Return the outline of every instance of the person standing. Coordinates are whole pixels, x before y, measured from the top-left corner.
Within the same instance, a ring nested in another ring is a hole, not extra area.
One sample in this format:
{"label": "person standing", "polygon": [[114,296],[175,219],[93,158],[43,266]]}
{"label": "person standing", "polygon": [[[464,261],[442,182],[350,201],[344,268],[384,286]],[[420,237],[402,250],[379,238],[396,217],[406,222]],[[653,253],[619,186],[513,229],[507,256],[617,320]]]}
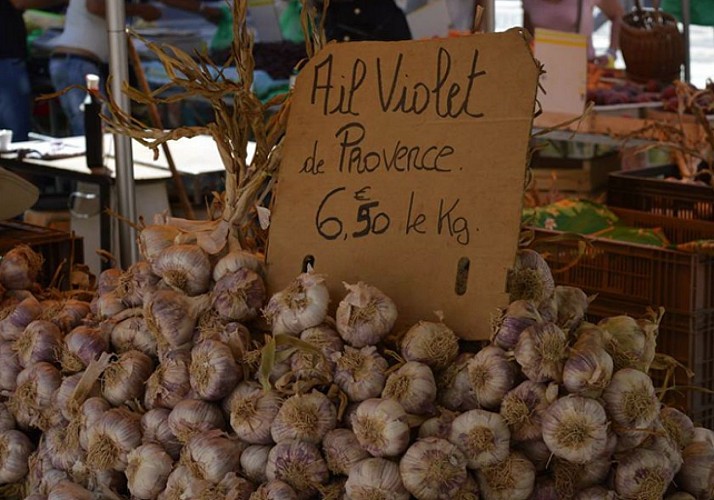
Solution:
{"label": "person standing", "polygon": [[13,131],[13,141],[17,142],[27,140],[31,127],[32,102],[30,81],[26,63],[28,55],[27,46],[27,33],[22,14],[24,10],[34,8],[44,8],[62,4],[66,0],[0,0],[0,129],[9,129]]}
{"label": "person standing", "polygon": [[[625,13],[620,0],[522,0],[524,16],[524,27],[533,34],[534,28],[538,27],[560,31],[585,34],[588,38],[588,59],[604,63],[607,59],[615,57],[619,46],[619,35],[622,17]],[[610,43],[605,56],[596,57],[592,43],[592,34],[594,30],[594,15],[593,11],[596,6],[604,13],[611,22]]]}
{"label": "person standing", "polygon": [[[325,19],[325,33],[328,40],[347,41],[357,41],[374,40],[389,41],[408,40],[412,38],[405,14],[397,5],[394,0],[332,0],[328,6]],[[323,6],[322,0],[313,0],[320,13]]]}
{"label": "person standing", "polygon": [[[101,78],[100,89],[104,89],[107,73],[106,68],[109,58],[109,44],[106,19],[106,0],[70,0],[65,18],[64,31],[53,42],[53,49],[49,64],[49,71],[53,86],[58,91],[74,85],[84,87],[86,74],[96,74]],[[84,135],[84,120],[81,106],[87,93],[80,88],[74,88],[61,95],[60,102],[68,121],[72,135]],[[156,6],[149,4],[126,4],[126,15],[139,17],[147,21],[152,21],[160,18],[161,12]]]}

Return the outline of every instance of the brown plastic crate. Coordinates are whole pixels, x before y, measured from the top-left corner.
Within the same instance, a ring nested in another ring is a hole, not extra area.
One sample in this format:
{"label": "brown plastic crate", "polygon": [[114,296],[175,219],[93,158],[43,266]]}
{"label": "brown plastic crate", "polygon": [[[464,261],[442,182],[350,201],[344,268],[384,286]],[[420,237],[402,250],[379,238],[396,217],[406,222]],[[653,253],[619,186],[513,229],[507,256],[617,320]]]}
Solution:
{"label": "brown plastic crate", "polygon": [[668,177],[680,178],[678,168],[673,165],[668,165],[628,171],[613,172],[609,175],[608,184],[607,202],[609,206],[627,208],[650,213],[674,217],[682,219],[696,219],[714,221],[714,188],[702,185],[687,184],[664,180]]}
{"label": "brown plastic crate", "polygon": [[69,233],[50,228],[14,221],[0,221],[0,254],[3,254],[14,247],[23,244],[30,246],[44,258],[44,263],[38,280],[41,285],[48,286],[59,266],[65,262],[59,287],[66,290],[69,286],[69,275],[68,271],[71,263],[83,263],[83,249],[82,238]]}
{"label": "brown plastic crate", "polygon": [[[676,369],[674,382],[679,386],[689,386],[701,388],[710,391],[714,390],[714,309],[708,309],[689,314],[682,314],[666,311],[661,321],[657,341],[657,352],[668,354],[694,372],[694,377],[689,379],[683,369]],[[686,411],[696,424],[714,429],[714,395],[698,390],[691,389],[666,392],[665,403]],[[640,305],[622,301],[613,301],[599,295],[589,307],[588,316],[589,321],[596,322],[605,317],[627,314],[637,318],[646,313],[646,308]],[[652,371],[654,383],[663,383],[663,372]]]}
{"label": "brown plastic crate", "polygon": [[[537,244],[537,249],[542,252],[553,269],[568,268],[556,274],[556,278],[560,283],[581,287],[589,293],[597,293],[609,299],[635,302],[643,306],[664,306],[669,312],[690,313],[696,310],[714,308],[714,258],[667,249],[597,238],[586,237],[592,245],[575,265],[568,267],[579,255],[578,243],[572,239]],[[685,242],[693,239],[714,238],[714,223],[700,223],[687,227],[688,221],[623,210],[613,209],[625,222],[636,227],[661,227],[672,242]],[[562,232],[534,229],[536,241],[562,235]]]}

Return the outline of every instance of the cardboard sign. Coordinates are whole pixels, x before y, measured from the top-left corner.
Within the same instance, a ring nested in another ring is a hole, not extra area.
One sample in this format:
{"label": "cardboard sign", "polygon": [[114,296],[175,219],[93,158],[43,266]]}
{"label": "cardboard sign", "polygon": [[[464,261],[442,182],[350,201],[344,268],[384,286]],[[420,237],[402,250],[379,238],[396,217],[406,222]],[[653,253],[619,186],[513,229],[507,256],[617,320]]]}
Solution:
{"label": "cardboard sign", "polygon": [[268,286],[272,293],[283,288],[303,270],[305,261],[313,262],[315,271],[326,275],[334,307],[346,294],[342,283],[363,281],[379,288],[394,300],[399,310],[398,327],[407,327],[421,319],[436,320],[435,311],[442,311],[445,322],[464,338],[484,339],[490,336],[490,317],[508,302],[505,287],[507,270],[513,266],[519,232],[526,157],[532,121],[538,74],[530,52],[519,31],[447,39],[400,42],[358,42],[328,45],[303,68],[297,78],[278,181],[267,252]]}
{"label": "cardboard sign", "polygon": [[539,93],[538,98],[544,111],[579,115],[583,112],[586,99],[587,85],[587,36],[580,34],[568,33],[551,30],[536,28],[535,35],[535,56],[544,66],[546,72],[541,79],[541,83],[546,93]]}

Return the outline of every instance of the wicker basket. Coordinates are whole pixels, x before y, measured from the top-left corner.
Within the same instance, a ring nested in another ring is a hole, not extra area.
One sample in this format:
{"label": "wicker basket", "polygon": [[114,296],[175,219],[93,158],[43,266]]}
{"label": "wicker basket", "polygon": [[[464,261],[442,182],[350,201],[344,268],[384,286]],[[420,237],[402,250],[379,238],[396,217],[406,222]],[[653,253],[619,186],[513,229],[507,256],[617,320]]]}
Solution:
{"label": "wicker basket", "polygon": [[676,20],[672,15],[662,12],[656,7],[652,9],[642,9],[637,1],[637,7],[623,18],[620,34],[620,46],[625,63],[627,76],[632,80],[642,82],[650,80],[655,80],[669,83],[674,80],[680,78],[681,67],[684,62],[685,53],[683,37],[679,31]]}

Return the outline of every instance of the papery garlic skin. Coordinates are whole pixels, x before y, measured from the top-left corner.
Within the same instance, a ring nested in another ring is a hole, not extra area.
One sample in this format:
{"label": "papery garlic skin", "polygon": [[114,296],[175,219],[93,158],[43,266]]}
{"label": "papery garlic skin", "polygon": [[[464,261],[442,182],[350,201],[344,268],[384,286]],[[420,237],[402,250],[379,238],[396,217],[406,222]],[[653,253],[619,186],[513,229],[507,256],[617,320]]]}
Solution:
{"label": "papery garlic skin", "polygon": [[184,465],[178,465],[170,474],[167,481],[165,490],[158,496],[158,500],[173,500],[187,498],[201,498],[201,495],[212,494],[211,490],[213,485],[208,481],[196,477],[190,469]]}
{"label": "papery garlic skin", "polygon": [[216,429],[194,434],[188,441],[181,453],[181,463],[188,466],[197,476],[214,484],[218,484],[226,474],[237,469],[239,464],[241,451],[244,447],[234,438],[230,438],[221,431]]}
{"label": "papery garlic skin", "polygon": [[159,444],[149,443],[140,446],[130,452],[127,458],[128,464],[126,470],[129,491],[135,497],[142,500],[150,500],[154,498],[165,489],[168,477],[172,470],[173,460]]}
{"label": "papery garlic skin", "polygon": [[63,332],[68,332],[80,324],[80,323],[90,312],[90,304],[86,302],[74,299],[67,299],[62,304],[61,310],[51,318],[51,321],[57,325]]}
{"label": "papery garlic skin", "polygon": [[393,400],[373,398],[361,402],[352,418],[352,429],[362,447],[375,457],[387,457],[401,455],[409,445],[410,432],[406,413],[400,404]]}
{"label": "papery garlic skin", "polygon": [[88,440],[89,430],[96,424],[105,412],[111,409],[111,405],[106,400],[101,397],[91,397],[82,403],[78,417],[79,421],[79,436],[80,446],[86,451],[89,445]]}
{"label": "papery garlic skin", "polygon": [[173,245],[161,251],[151,262],[152,271],[171,287],[192,296],[203,294],[208,290],[211,276],[211,265],[207,255],[198,245]]}
{"label": "papery garlic skin", "polygon": [[150,357],[139,351],[134,350],[121,354],[116,361],[112,362],[105,370],[102,377],[102,396],[113,405],[118,406],[128,401],[137,400],[142,400],[144,396],[144,387],[153,370],[153,362]]}
{"label": "papery garlic skin", "polygon": [[172,409],[179,403],[187,398],[191,388],[189,371],[190,363],[190,351],[178,350],[165,354],[159,365],[146,382],[146,389],[144,397],[144,404],[148,409],[161,407]]}
{"label": "papery garlic skin", "polygon": [[597,485],[605,483],[612,468],[612,461],[611,456],[607,456],[603,456],[582,464],[575,463],[555,457],[549,458],[549,467],[556,486],[559,496],[566,498],[571,498],[577,491]]}
{"label": "papery garlic skin", "polygon": [[151,264],[147,261],[140,261],[131,265],[120,277],[116,288],[117,294],[122,300],[126,304],[131,307],[137,307],[143,305],[145,297],[155,290],[159,281],[161,279],[152,272]]}
{"label": "papery garlic skin", "polygon": [[582,289],[575,287],[558,285],[554,291],[554,297],[556,302],[557,316],[555,323],[566,332],[570,332],[578,328],[584,319],[590,300]]}
{"label": "papery garlic skin", "polygon": [[302,273],[288,287],[272,296],[263,312],[265,317],[272,326],[273,334],[282,334],[297,335],[305,329],[319,325],[325,320],[329,301],[329,292],[325,283],[324,276],[313,273]]}
{"label": "papery garlic skin", "polygon": [[509,273],[507,283],[507,290],[510,296],[510,302],[518,300],[530,300],[537,304],[542,303],[554,294],[555,286],[553,276],[547,263],[539,253],[529,249],[520,249],[517,254],[515,263],[513,268]]}
{"label": "papery garlic skin", "polygon": [[618,462],[615,473],[614,483],[617,494],[624,498],[662,498],[668,486],[674,477],[674,473],[671,469],[667,458],[655,451],[643,449],[636,449],[621,457]]}
{"label": "papery garlic skin", "polygon": [[242,268],[234,272],[227,274],[217,281],[211,293],[212,297],[212,306],[225,321],[244,321],[256,317],[265,300],[266,292],[265,285],[262,278],[256,273],[246,268]]}
{"label": "papery garlic skin", "polygon": [[599,335],[580,336],[571,349],[563,370],[563,384],[570,393],[588,397],[597,398],[610,383],[614,368],[614,362],[604,347],[602,341],[598,341]]}
{"label": "papery garlic skin", "polygon": [[615,491],[606,489],[606,488],[599,486],[594,486],[581,491],[576,494],[575,500],[617,500],[617,495]]}
{"label": "papery garlic skin", "polygon": [[[436,374],[435,378],[437,385],[437,398],[439,404],[452,411],[466,411],[480,407],[474,388],[469,377],[468,363],[475,355],[470,352],[464,352],[459,354],[452,364],[447,368]],[[486,380],[485,376],[481,378],[483,373],[480,367],[475,371],[478,376],[477,380]]]}
{"label": "papery garlic skin", "polygon": [[225,422],[220,408],[214,404],[196,399],[185,399],[177,404],[172,410],[168,418],[168,424],[171,431],[181,443],[187,443],[194,435],[215,430],[221,430],[225,429]]}
{"label": "papery garlic skin", "polygon": [[518,442],[515,449],[521,453],[534,465],[536,472],[540,473],[547,470],[551,463],[553,455],[548,447],[542,439]]}
{"label": "papery garlic skin", "polygon": [[282,398],[274,391],[264,392],[261,386],[254,382],[245,381],[240,383],[226,401],[226,405],[230,416],[230,424],[236,434],[241,440],[251,444],[272,444],[271,426],[282,404]]}
{"label": "papery garlic skin", "polygon": [[284,441],[297,440],[318,444],[321,442],[326,433],[335,428],[337,421],[337,410],[330,400],[325,395],[318,391],[313,391],[307,394],[295,394],[284,401],[271,425],[271,435],[274,442],[279,443]]}
{"label": "papery garlic skin", "polygon": [[6,430],[0,433],[0,484],[5,484],[17,482],[23,479],[28,474],[28,459],[34,448],[33,444],[25,434],[16,430]]}
{"label": "papery garlic skin", "polygon": [[23,332],[30,323],[40,317],[42,313],[42,307],[40,303],[33,295],[24,299],[15,306],[0,322],[0,338],[6,341],[15,341]]}
{"label": "papery garlic skin", "polygon": [[62,481],[52,488],[47,497],[47,500],[94,500],[95,496],[90,491],[75,483],[68,481]]}
{"label": "papery garlic skin", "polygon": [[294,489],[286,482],[279,480],[272,480],[263,483],[258,488],[251,496],[249,500],[298,500],[298,496]]}
{"label": "papery garlic skin", "polygon": [[447,439],[451,430],[452,421],[460,414],[444,408],[439,408],[439,415],[426,420],[419,426],[418,438],[437,437]]}
{"label": "papery garlic skin", "polygon": [[660,407],[652,381],[646,374],[636,369],[624,368],[615,373],[610,384],[604,391],[602,396],[607,410],[614,423],[623,428],[629,430],[645,429],[649,427],[659,415]]}
{"label": "papery garlic skin", "polygon": [[512,452],[505,460],[477,471],[477,477],[482,498],[497,500],[525,500],[529,498],[533,490],[535,482],[535,469],[531,462],[518,452]]}
{"label": "papery garlic skin", "polygon": [[598,325],[604,332],[608,350],[613,358],[615,369],[633,368],[647,373],[655,355],[656,338],[658,331],[658,321],[652,321],[648,319],[642,319],[638,320],[628,316],[621,315],[607,318],[600,321]]}
{"label": "papery garlic skin", "polygon": [[267,482],[266,470],[269,453],[272,447],[271,445],[249,445],[242,453],[240,459],[240,465],[244,475],[250,480],[257,484]]}
{"label": "papery garlic skin", "polygon": [[400,342],[400,350],[403,357],[406,361],[414,361],[423,363],[436,371],[445,369],[453,362],[459,353],[458,338],[454,332],[444,324],[425,321],[420,321],[408,330]]}
{"label": "papery garlic skin", "polygon": [[479,351],[474,357],[469,360],[467,365],[468,375],[476,402],[484,409],[498,409],[505,394],[514,387],[516,374],[514,366],[508,360],[503,350],[491,344]]}
{"label": "papery garlic skin", "polygon": [[524,374],[531,380],[535,382],[546,382],[551,381],[562,382],[563,369],[568,355],[567,353],[568,341],[566,333],[553,323],[543,323],[529,327],[522,332],[514,349],[514,355]]}
{"label": "papery garlic skin", "polygon": [[91,386],[87,387],[86,384],[81,393],[76,394],[75,391],[86,372],[80,372],[78,373],[64,377],[60,386],[53,395],[53,406],[60,411],[64,418],[70,421],[80,414],[81,410],[81,406],[87,398],[95,397],[101,395],[99,383],[95,381]]}
{"label": "papery garlic skin", "polygon": [[137,350],[155,358],[157,354],[157,341],[150,331],[143,317],[131,317],[123,320],[115,324],[111,331],[111,344],[115,352],[120,354],[132,350]]}
{"label": "papery garlic skin", "polygon": [[17,388],[17,380],[18,376],[23,369],[18,359],[17,354],[13,348],[12,342],[6,341],[0,341],[0,366],[2,366],[2,370],[0,370],[0,390],[12,392]]}
{"label": "papery garlic skin", "polygon": [[226,500],[249,500],[251,494],[254,492],[255,488],[251,482],[244,478],[239,476],[234,472],[230,472],[224,476],[224,477],[215,488],[215,492],[222,498]]}
{"label": "papery garlic skin", "polygon": [[544,321],[536,305],[532,301],[526,300],[517,300],[510,303],[497,321],[493,338],[493,343],[497,346],[505,350],[510,350],[515,347],[522,332],[526,329],[534,325]]}
{"label": "papery garlic skin", "polygon": [[62,335],[59,328],[53,323],[49,321],[40,320],[36,320],[28,324],[24,331],[14,343],[13,346],[18,355],[18,360],[23,369],[43,360],[50,363],[57,363],[62,344]]}
{"label": "papery garlic skin", "polygon": [[693,441],[682,451],[683,464],[676,478],[677,483],[681,489],[693,495],[698,498],[711,498],[714,493],[714,446],[707,443]]}
{"label": "papery garlic skin", "polygon": [[334,474],[348,475],[351,468],[358,463],[363,460],[370,457],[369,453],[363,449],[354,433],[348,429],[335,429],[328,432],[322,441],[322,447],[324,456],[329,469]]}
{"label": "papery garlic skin", "polygon": [[382,357],[374,346],[369,346],[359,349],[344,345],[344,351],[332,354],[331,360],[335,363],[334,381],[347,395],[351,401],[357,402],[378,397],[381,393],[386,382],[386,371],[388,367],[387,360]]}
{"label": "papery garlic skin", "polygon": [[675,408],[669,407],[665,407],[660,410],[660,419],[663,426],[669,436],[681,451],[685,448],[694,440],[695,427],[691,419],[685,414]]}
{"label": "papery garlic skin", "polygon": [[555,456],[559,457],[574,463],[587,463],[603,453],[606,448],[608,440],[607,430],[608,426],[608,420],[604,409],[600,403],[593,399],[574,396],[568,396],[555,401],[543,414],[542,419],[543,439]]}
{"label": "papery garlic skin", "polygon": [[17,388],[9,401],[9,406],[20,428],[35,427],[45,430],[52,425],[52,413],[51,409],[52,397],[61,384],[61,374],[52,364],[45,362],[38,362],[20,372],[17,378]]}
{"label": "papery garlic skin", "polygon": [[417,441],[408,448],[399,462],[399,468],[403,483],[406,489],[417,498],[427,500],[436,500],[450,497],[459,491],[467,479],[466,458],[460,449],[455,445],[443,439],[437,438],[425,438]]}
{"label": "papery garlic skin", "polygon": [[178,347],[189,342],[192,338],[197,316],[196,308],[201,306],[200,302],[195,302],[183,294],[172,290],[157,290],[151,294],[145,302],[144,315],[148,328],[156,337],[159,345],[163,344],[172,347]]}
{"label": "papery garlic skin", "polygon": [[542,414],[550,404],[546,396],[546,385],[526,380],[507,393],[501,405],[500,413],[507,424],[511,434],[511,438],[516,441],[536,440],[542,435],[541,422]]}
{"label": "papery garlic skin", "polygon": [[318,485],[326,483],[329,477],[329,472],[326,464],[317,447],[313,444],[301,441],[287,441],[277,444],[270,450],[266,470],[266,474],[269,480],[279,479],[284,481],[290,485],[298,495],[298,498],[308,498],[315,492]]}
{"label": "papery garlic skin", "polygon": [[43,257],[26,245],[17,245],[4,253],[2,260],[0,260],[0,284],[9,290],[25,290],[30,288],[35,281],[44,261]]}
{"label": "papery garlic skin", "polygon": [[358,348],[376,344],[384,338],[391,330],[396,320],[398,315],[396,306],[392,300],[378,289],[364,283],[360,282],[354,285],[343,283],[348,293],[339,304],[336,313],[336,324],[338,332],[345,341],[352,346]]}
{"label": "papery garlic skin", "polygon": [[168,422],[170,410],[162,408],[158,408],[147,411],[141,418],[142,440],[143,444],[155,443],[161,445],[173,460],[178,460],[182,445],[170,429]]}
{"label": "papery garlic skin", "polygon": [[14,430],[16,425],[15,420],[11,412],[7,406],[5,402],[0,402],[0,432],[8,430]]}
{"label": "papery garlic skin", "polygon": [[509,454],[510,432],[505,421],[499,414],[482,410],[470,410],[456,417],[452,423],[448,438],[451,443],[459,447],[466,457],[468,467],[476,470],[505,460]]}
{"label": "papery garlic skin", "polygon": [[85,326],[78,326],[69,332],[64,338],[64,345],[62,350],[61,361],[63,371],[76,372],[84,370],[92,361],[98,359],[102,353],[107,351],[109,346],[107,340],[98,328],[93,328]]}
{"label": "papery garlic skin", "polygon": [[200,398],[210,401],[215,401],[223,398],[231,392],[242,378],[242,372],[234,359],[231,349],[225,344],[216,340],[205,340],[194,345],[191,353],[190,376],[190,386]]}
{"label": "papery garlic skin", "polygon": [[103,470],[113,469],[124,471],[127,465],[127,454],[141,444],[141,429],[139,416],[123,409],[113,409],[104,413],[93,426],[88,429],[87,464],[94,469]]}
{"label": "papery garlic skin", "polygon": [[264,262],[262,258],[253,253],[237,250],[239,251],[231,251],[221,258],[216,264],[213,269],[213,280],[217,282],[227,274],[235,272],[243,268],[248,269],[262,276],[264,273]]}
{"label": "papery garlic skin", "polygon": [[383,458],[368,458],[351,467],[345,487],[347,500],[409,500],[410,494],[405,488],[400,475],[399,466],[395,463]]}
{"label": "papery garlic skin", "polygon": [[412,361],[406,363],[390,374],[382,392],[382,398],[391,398],[399,402],[407,413],[414,414],[424,414],[433,412],[437,389],[435,380],[430,367],[423,363]]}

